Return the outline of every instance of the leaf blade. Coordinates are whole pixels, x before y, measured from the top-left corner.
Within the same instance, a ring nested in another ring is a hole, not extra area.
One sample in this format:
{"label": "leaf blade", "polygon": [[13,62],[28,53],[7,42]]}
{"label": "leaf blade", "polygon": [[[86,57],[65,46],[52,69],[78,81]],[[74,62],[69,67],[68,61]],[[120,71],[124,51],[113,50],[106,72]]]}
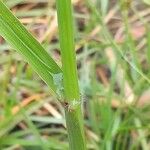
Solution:
{"label": "leaf blade", "polygon": [[5,40],[11,44],[13,48],[17,50],[17,52],[21,53],[27,61],[32,67],[40,76],[51,89],[55,92],[56,92],[57,86],[56,88],[55,82],[53,78],[53,75],[57,74],[62,73],[61,69],[60,68],[54,60],[49,55],[44,49],[41,45],[26,29],[19,21],[3,3],[4,2],[0,1],[0,35],[4,37]]}

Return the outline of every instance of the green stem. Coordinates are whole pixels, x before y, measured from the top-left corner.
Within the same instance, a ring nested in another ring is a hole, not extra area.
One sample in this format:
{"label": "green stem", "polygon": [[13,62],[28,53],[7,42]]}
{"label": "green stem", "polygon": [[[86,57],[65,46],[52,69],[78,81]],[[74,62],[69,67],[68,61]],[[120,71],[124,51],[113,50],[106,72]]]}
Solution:
{"label": "green stem", "polygon": [[65,99],[63,103],[65,108],[66,121],[68,133],[69,141],[69,145],[71,150],[84,150],[86,149],[85,142],[83,126],[83,121],[81,107],[81,103],[79,89],[77,71],[76,59],[75,52],[74,36],[73,29],[73,22],[72,11],[71,0],[56,0],[57,7],[58,23],[59,28],[60,44],[62,59],[63,80],[64,89],[64,93]]}

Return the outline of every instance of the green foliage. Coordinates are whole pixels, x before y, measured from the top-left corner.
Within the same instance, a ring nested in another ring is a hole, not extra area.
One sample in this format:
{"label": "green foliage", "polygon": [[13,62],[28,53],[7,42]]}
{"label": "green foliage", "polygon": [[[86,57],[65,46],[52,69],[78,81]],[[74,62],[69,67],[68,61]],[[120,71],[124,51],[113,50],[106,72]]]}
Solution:
{"label": "green foliage", "polygon": [[[149,104],[150,94],[149,86],[150,68],[150,50],[149,5],[145,5],[142,0],[138,1],[126,0],[115,1],[101,0],[90,0],[80,1],[74,4],[75,12],[72,18],[72,10],[67,11],[71,5],[70,1],[61,0],[57,0],[58,18],[62,20],[59,24],[59,40],[54,28],[51,30],[52,24],[56,27],[56,23],[53,19],[56,13],[55,6],[55,1],[39,0],[5,0],[4,2],[15,14],[21,21],[28,20],[29,22],[25,23],[27,28],[40,38],[44,35],[51,34],[50,30],[52,31],[52,42],[47,38],[42,43],[45,49],[49,50],[54,54],[61,48],[61,52],[66,54],[61,58],[67,64],[62,67],[62,70],[56,74],[50,73],[53,77],[50,83],[50,87],[54,86],[53,90],[60,97],[65,90],[65,94],[60,104],[55,97],[51,96],[49,89],[33,71],[34,66],[28,60],[28,58],[24,57],[30,64],[29,66],[17,53],[22,51],[23,46],[19,49],[13,46],[17,51],[12,50],[4,40],[0,37],[0,136],[0,149],[5,150],[23,149],[26,150],[43,150],[47,149],[54,150],[58,149],[69,150],[67,134],[69,137],[70,149],[85,149],[84,138],[83,122],[80,104],[83,102],[85,118],[84,122],[86,133],[86,137],[87,149],[99,150],[149,150],[150,140],[150,130],[149,126],[150,118],[150,102]],[[32,54],[45,70],[50,71],[52,65],[49,61],[48,67],[44,56],[41,56],[30,44],[28,39],[23,41],[29,47]],[[36,98],[17,113],[12,113],[15,107],[22,105],[27,98],[43,93],[37,100]],[[79,90],[75,60],[74,43],[74,37],[77,49],[77,57],[80,93],[79,97]],[[16,26],[16,23],[11,23],[6,31],[8,37],[8,31],[16,39],[20,42],[12,32],[12,29],[17,32],[11,25]],[[1,27],[6,28],[1,21],[12,20],[6,16],[8,19],[1,18],[0,23]],[[67,121],[63,118],[64,108]],[[22,36],[22,32],[18,31],[17,36]],[[7,40],[4,36],[8,43],[12,43],[11,38]],[[63,84],[66,84],[68,78],[69,84],[64,87]],[[70,94],[71,89],[77,91]],[[24,47],[26,53],[30,50]],[[67,74],[63,78],[63,71]],[[0,8],[5,7],[0,4]],[[6,15],[0,10],[1,14]],[[73,62],[69,65],[68,61]],[[71,76],[74,71],[74,77]],[[68,131],[65,130],[67,125]],[[71,27],[75,24],[75,28]],[[48,105],[51,108],[47,109]],[[0,28],[0,35],[2,30]],[[73,30],[76,31],[74,35]]]}
{"label": "green foliage", "polygon": [[[54,92],[58,91],[57,90],[57,86],[59,86],[55,84],[59,83],[55,80],[56,76],[57,76],[62,73],[61,69],[49,55],[39,43],[25,28],[19,21],[9,10],[3,3],[4,2],[0,1],[0,35],[4,37],[12,46],[15,49],[20,53],[22,54],[22,55],[28,62],[33,68],[41,77]],[[61,82],[62,79],[58,79],[60,84]]]}
{"label": "green foliage", "polygon": [[[71,150],[85,149],[85,142],[83,128],[83,124],[82,120],[80,96],[78,84],[77,71],[75,57],[75,48],[73,31],[72,14],[71,5],[71,1],[65,0],[67,1],[57,1],[58,19],[59,23],[60,39],[61,52],[62,56],[62,60],[63,68],[62,66],[63,74],[59,66],[55,62],[48,54],[32,35],[27,31],[19,21],[9,10],[1,1],[0,4],[0,33],[13,47],[15,49],[21,54],[48,85],[58,96],[61,96],[63,88],[64,85],[64,92],[66,101],[61,103],[69,103],[67,109],[65,110],[66,114],[66,119],[69,136],[70,146]],[[75,104],[76,105],[74,108],[74,101],[79,102]],[[33,124],[29,123],[33,129]],[[62,79],[64,81],[62,86]]]}

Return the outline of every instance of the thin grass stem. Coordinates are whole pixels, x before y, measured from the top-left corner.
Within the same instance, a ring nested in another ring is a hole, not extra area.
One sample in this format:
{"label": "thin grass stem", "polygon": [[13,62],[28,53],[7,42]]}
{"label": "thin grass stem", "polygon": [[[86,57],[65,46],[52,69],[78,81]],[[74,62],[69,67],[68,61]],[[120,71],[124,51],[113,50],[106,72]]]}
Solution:
{"label": "thin grass stem", "polygon": [[64,103],[65,109],[66,121],[68,133],[69,141],[69,145],[71,150],[84,150],[86,149],[85,142],[83,126],[83,122],[81,108],[81,102],[79,90],[78,80],[77,73],[77,69],[75,53],[74,35],[73,28],[73,24],[72,9],[71,0],[57,0],[57,12],[58,16],[59,36],[60,44],[62,60],[63,80],[64,89],[64,93],[65,99],[63,103]]}

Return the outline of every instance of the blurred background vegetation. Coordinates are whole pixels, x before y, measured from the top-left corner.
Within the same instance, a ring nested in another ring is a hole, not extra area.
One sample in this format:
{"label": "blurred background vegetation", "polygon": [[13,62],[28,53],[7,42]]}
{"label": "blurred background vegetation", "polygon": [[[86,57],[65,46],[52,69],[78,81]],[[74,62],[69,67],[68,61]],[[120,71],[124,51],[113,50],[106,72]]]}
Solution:
{"label": "blurred background vegetation", "polygon": [[[150,19],[150,0],[72,0],[74,11],[74,24],[79,80],[81,92],[81,97],[84,109],[84,121],[86,138],[89,150],[150,150],[150,71],[150,29],[149,25]],[[41,80],[38,76],[19,54],[17,53],[0,37],[0,150],[43,150],[47,149],[54,150],[68,150],[68,145],[67,132],[65,126],[63,107],[51,94],[49,89]],[[26,27],[38,40],[43,46],[53,57],[61,67],[58,35],[56,9],[54,0],[4,0],[5,3]]]}

